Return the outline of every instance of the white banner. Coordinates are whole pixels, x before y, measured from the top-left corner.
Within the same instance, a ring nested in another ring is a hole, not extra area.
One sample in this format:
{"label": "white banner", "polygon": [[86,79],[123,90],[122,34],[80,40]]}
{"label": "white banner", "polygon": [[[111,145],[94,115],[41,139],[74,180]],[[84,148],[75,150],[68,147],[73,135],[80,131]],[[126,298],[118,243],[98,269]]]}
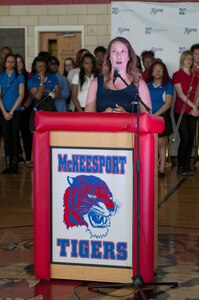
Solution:
{"label": "white banner", "polygon": [[177,71],[179,67],[179,58],[181,53],[185,50],[190,49],[191,45],[199,42],[199,3],[181,3],[139,2],[112,2],[112,19],[111,26],[112,38],[118,36],[122,36],[128,39],[131,43],[137,55],[140,55],[143,50],[154,50],[156,58],[161,58],[167,66],[171,77],[175,71]]}
{"label": "white banner", "polygon": [[[182,52],[186,50],[190,50],[191,45],[199,43],[199,3],[187,2],[178,3],[164,2],[112,2],[112,19],[111,26],[112,38],[118,36],[122,36],[128,39],[135,51],[137,55],[141,55],[142,51],[147,50],[153,50],[155,54],[155,58],[161,58],[166,65],[168,69],[171,79],[174,73],[179,69],[179,59]],[[177,150],[179,142],[179,137],[178,135],[175,143],[171,145],[171,156],[177,156]],[[172,119],[175,129],[175,123],[172,115]]]}
{"label": "white banner", "polygon": [[57,148],[51,148],[51,168],[52,192],[51,196],[52,202],[51,206],[52,226],[51,248],[52,250],[52,263],[61,263],[95,265],[132,267],[132,249],[133,181],[133,154],[132,150],[124,149],[99,149]]}

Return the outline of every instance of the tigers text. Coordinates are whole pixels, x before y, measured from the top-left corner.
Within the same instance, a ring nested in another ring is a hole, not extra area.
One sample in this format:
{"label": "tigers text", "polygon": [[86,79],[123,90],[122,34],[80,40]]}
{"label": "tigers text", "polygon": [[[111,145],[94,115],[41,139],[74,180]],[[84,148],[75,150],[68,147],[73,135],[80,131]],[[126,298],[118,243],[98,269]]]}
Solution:
{"label": "tigers text", "polygon": [[84,240],[64,239],[57,239],[57,244],[60,248],[60,252],[59,253],[60,257],[67,257],[76,258],[80,257],[83,258],[96,259],[119,260],[123,260],[121,261],[127,260],[128,253],[127,248],[127,243],[125,242],[120,242],[116,243],[109,241],[94,241]]}

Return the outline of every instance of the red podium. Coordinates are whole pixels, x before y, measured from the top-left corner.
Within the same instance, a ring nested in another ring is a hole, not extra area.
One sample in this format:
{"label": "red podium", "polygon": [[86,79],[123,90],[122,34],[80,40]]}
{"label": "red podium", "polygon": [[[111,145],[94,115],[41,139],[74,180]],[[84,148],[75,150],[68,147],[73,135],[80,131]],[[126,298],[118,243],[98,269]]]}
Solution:
{"label": "red podium", "polygon": [[[61,113],[37,112],[35,121],[36,129],[34,136],[34,268],[36,278],[48,280],[52,278],[128,283],[132,281],[132,276],[137,274],[137,224],[136,191],[137,183],[135,163],[137,155],[136,151],[138,139],[136,115],[127,114],[89,113]],[[145,114],[141,114],[139,139],[140,151],[140,229],[140,274],[145,282],[153,281],[156,250],[155,241],[157,237],[155,217],[155,200],[157,196],[157,133],[163,132],[164,124],[163,119]]]}

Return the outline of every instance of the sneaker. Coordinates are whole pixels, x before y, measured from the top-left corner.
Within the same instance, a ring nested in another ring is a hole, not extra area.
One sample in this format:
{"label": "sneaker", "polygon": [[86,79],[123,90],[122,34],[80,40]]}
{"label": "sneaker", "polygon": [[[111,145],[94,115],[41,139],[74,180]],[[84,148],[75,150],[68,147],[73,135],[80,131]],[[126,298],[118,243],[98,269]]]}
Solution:
{"label": "sneaker", "polygon": [[21,164],[25,164],[25,160],[23,159],[22,155],[19,155],[18,159],[18,163]]}

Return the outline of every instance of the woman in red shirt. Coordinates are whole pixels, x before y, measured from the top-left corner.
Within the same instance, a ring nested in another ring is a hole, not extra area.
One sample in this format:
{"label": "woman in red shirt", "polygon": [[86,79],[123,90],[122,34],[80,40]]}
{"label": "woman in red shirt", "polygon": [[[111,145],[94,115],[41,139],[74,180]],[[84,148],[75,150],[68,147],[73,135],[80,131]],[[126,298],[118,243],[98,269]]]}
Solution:
{"label": "woman in red shirt", "polygon": [[176,123],[177,124],[181,112],[184,108],[183,116],[179,128],[180,142],[178,150],[178,164],[177,173],[185,176],[189,176],[194,174],[190,169],[190,164],[193,146],[195,134],[196,132],[197,118],[199,115],[199,111],[197,107],[194,102],[194,100],[198,83],[198,79],[191,70],[193,62],[193,55],[191,51],[184,51],[180,57],[180,69],[173,74],[173,82],[176,92],[176,100],[174,108],[174,115]]}

